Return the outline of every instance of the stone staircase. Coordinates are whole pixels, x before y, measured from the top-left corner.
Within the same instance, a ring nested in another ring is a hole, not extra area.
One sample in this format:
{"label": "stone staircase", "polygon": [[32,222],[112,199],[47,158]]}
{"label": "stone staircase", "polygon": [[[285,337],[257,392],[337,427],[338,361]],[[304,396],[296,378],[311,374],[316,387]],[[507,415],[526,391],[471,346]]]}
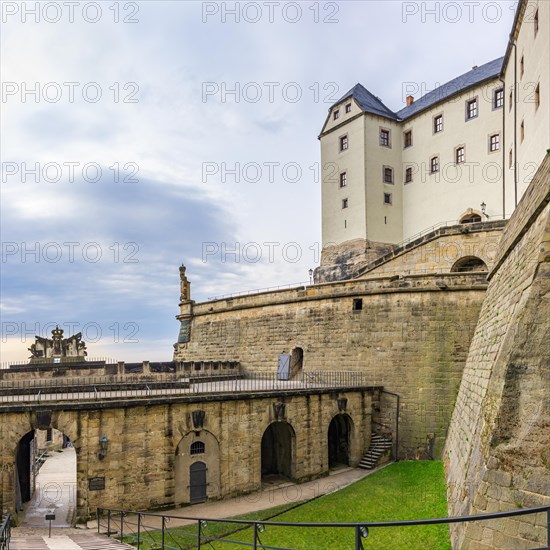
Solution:
{"label": "stone staircase", "polygon": [[359,468],[371,470],[376,467],[380,458],[386,451],[391,449],[393,444],[391,434],[385,434],[373,433],[371,436],[371,440],[370,447],[361,460],[358,465]]}

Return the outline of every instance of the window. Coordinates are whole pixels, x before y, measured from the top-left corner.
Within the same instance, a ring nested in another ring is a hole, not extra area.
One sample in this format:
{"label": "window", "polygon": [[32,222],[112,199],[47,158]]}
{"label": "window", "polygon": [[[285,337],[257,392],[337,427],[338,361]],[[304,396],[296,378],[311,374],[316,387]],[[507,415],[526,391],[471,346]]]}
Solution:
{"label": "window", "polygon": [[380,129],[380,145],[383,146],[390,147],[390,131],[385,129]]}
{"label": "window", "polygon": [[348,149],[348,137],[346,134],[345,136],[341,136],[339,140],[340,144],[340,151],[344,151]]}
{"label": "window", "polygon": [[409,183],[413,181],[412,172],[412,167],[407,167],[405,173],[405,183]]}
{"label": "window", "polygon": [[465,148],[464,146],[460,146],[455,149],[455,163],[457,164],[464,163],[465,161]]}
{"label": "window", "polygon": [[353,299],[353,303],[352,310],[355,311],[359,311],[363,309],[363,301],[360,297],[359,299]]}
{"label": "window", "polygon": [[535,106],[537,110],[540,105],[540,83],[536,85],[535,92]]}
{"label": "window", "polygon": [[474,118],[478,116],[478,109],[477,98],[476,98],[466,102],[466,120],[469,120]]}
{"label": "window", "polygon": [[520,62],[520,77],[521,79],[524,75],[525,67],[524,59],[524,56],[522,55]]}
{"label": "window", "polygon": [[384,193],[384,204],[388,205],[392,205],[392,194],[390,193]]}
{"label": "window", "polygon": [[339,187],[342,188],[346,186],[347,184],[347,172],[341,172],[339,178]]}
{"label": "window", "polygon": [[522,120],[520,128],[520,134],[521,142],[525,141],[524,140],[525,134],[525,125],[524,120]]}
{"label": "window", "polygon": [[513,92],[514,91],[510,90],[509,97],[509,111],[511,111],[513,102]]}
{"label": "window", "polygon": [[352,104],[351,103],[347,103],[345,107],[345,111],[346,113],[350,113],[352,108]]}
{"label": "window", "polygon": [[511,169],[513,166],[513,155],[512,148],[510,148],[509,153],[509,168]]}
{"label": "window", "polygon": [[339,110],[335,110],[333,113],[333,120],[337,120],[339,118],[340,114]]}
{"label": "window", "polygon": [[437,133],[442,131],[443,129],[443,115],[438,115],[433,118],[433,133]]}
{"label": "window", "polygon": [[430,159],[430,173],[434,173],[439,172],[439,157],[437,156],[435,156]]}
{"label": "window", "polygon": [[494,91],[493,100],[493,109],[495,109],[502,108],[504,103],[504,92],[503,88],[500,88]]}
{"label": "window", "polygon": [[196,441],[191,444],[190,449],[190,454],[193,455],[201,454],[205,453],[205,443],[201,441]]}
{"label": "window", "polygon": [[383,179],[384,183],[392,184],[394,183],[393,176],[393,168],[385,166],[383,169]]}
{"label": "window", "polygon": [[534,32],[535,38],[537,34],[539,29],[539,24],[538,9],[537,9],[534,16]]}
{"label": "window", "polygon": [[489,151],[491,152],[498,151],[500,148],[500,134],[499,133],[490,135],[489,140]]}
{"label": "window", "polygon": [[348,208],[348,199],[346,198],[342,200],[342,209],[344,209]]}
{"label": "window", "polygon": [[405,132],[404,133],[404,148],[408,148],[408,147],[412,146],[412,130],[410,130]]}

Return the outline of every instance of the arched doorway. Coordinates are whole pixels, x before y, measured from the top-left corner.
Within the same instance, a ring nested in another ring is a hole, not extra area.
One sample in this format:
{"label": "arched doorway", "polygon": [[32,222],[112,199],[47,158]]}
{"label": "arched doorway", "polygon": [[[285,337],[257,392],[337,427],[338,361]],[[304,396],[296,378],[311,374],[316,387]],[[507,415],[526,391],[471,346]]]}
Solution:
{"label": "arched doorway", "polygon": [[291,356],[290,369],[290,377],[291,379],[295,376],[301,371],[303,367],[303,363],[304,353],[302,347],[297,347],[292,350]]}
{"label": "arched doorway", "polygon": [[451,269],[451,272],[475,272],[479,271],[484,272],[488,271],[487,266],[483,260],[478,257],[474,256],[467,256],[461,258],[455,262]]}
{"label": "arched doorway", "polygon": [[274,422],[267,427],[262,437],[261,444],[261,470],[262,480],[267,481],[272,481],[279,477],[284,477],[290,479],[294,478],[294,452],[295,436],[293,428],[286,422]]}
{"label": "arched doorway", "polygon": [[474,211],[471,211],[461,217],[460,222],[461,224],[474,223],[478,223],[482,221],[482,219],[481,214],[478,213]]}
{"label": "arched doorway", "polygon": [[343,465],[350,466],[350,450],[351,434],[352,430],[351,421],[348,415],[344,414],[338,414],[330,422],[328,433],[328,448],[329,468]]}
{"label": "arched doorway", "polygon": [[220,468],[219,445],[217,438],[210,432],[204,429],[190,432],[183,436],[176,448],[175,465],[175,505],[200,503],[210,499],[219,497],[221,492],[220,481]]}
{"label": "arched doorway", "polygon": [[20,521],[23,526],[44,527],[44,513],[54,513],[56,517],[52,524],[55,527],[73,527],[76,521],[76,490],[77,484],[76,461],[76,452],[72,443],[68,437],[57,429],[49,428],[31,430],[20,439],[16,452],[15,485],[15,510],[20,513]]}

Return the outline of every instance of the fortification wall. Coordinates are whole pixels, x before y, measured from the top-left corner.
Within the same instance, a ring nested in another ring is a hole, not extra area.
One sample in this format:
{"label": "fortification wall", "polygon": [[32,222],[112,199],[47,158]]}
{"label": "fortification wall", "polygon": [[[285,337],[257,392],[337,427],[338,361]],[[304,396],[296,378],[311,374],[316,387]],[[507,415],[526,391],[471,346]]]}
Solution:
{"label": "fortification wall", "polygon": [[405,246],[399,248],[389,255],[395,255],[358,276],[364,278],[380,277],[386,275],[434,273],[449,273],[458,261],[467,257],[475,257],[480,259],[491,269],[497,255],[503,228],[507,223],[503,220],[496,222],[490,222],[460,225],[441,229],[441,235],[427,235]]}
{"label": "fortification wall", "polygon": [[[289,453],[290,478],[303,481],[326,475],[329,470],[329,426],[334,416],[345,415],[350,421],[349,444],[349,462],[354,467],[369,447],[373,398],[380,390],[372,388],[342,390],[282,391],[240,395],[213,395],[190,398],[165,397],[154,399],[43,404],[39,410],[24,404],[0,407],[0,510],[14,512],[16,486],[16,451],[21,438],[31,430],[52,427],[67,435],[74,444],[77,464],[76,508],[79,521],[95,516],[97,507],[120,509],[143,510],[189,503],[190,467],[195,461],[207,464],[207,494],[209,499],[228,497],[260,489],[262,474],[262,435],[273,422],[288,428],[291,438],[277,442]],[[103,458],[99,457],[99,438],[107,436],[110,445]],[[190,444],[201,440],[206,446],[200,454],[190,454]],[[277,451],[267,448],[268,455]],[[285,404],[276,410],[275,404]],[[333,483],[329,479],[318,483]],[[294,492],[297,501],[301,496]]]}
{"label": "fortification wall", "polygon": [[190,343],[177,344],[174,359],[180,361],[204,359],[239,361],[244,370],[276,371],[278,355],[300,347],[304,351],[303,371],[362,371],[367,385],[377,385],[401,395],[399,449],[401,458],[427,458],[440,456],[469,346],[486,288],[485,273],[409,277],[399,280],[385,279],[347,281],[222,300],[194,305]]}
{"label": "fortification wall", "polygon": [[[495,266],[489,277],[490,283],[470,349],[450,427],[445,453],[449,515],[455,515],[500,511],[550,503],[550,349],[549,345],[550,291],[550,156],[546,156],[504,232]],[[538,517],[530,516],[453,527],[452,531],[453,547],[482,549],[495,548],[534,548],[546,543],[546,518],[541,513]]]}

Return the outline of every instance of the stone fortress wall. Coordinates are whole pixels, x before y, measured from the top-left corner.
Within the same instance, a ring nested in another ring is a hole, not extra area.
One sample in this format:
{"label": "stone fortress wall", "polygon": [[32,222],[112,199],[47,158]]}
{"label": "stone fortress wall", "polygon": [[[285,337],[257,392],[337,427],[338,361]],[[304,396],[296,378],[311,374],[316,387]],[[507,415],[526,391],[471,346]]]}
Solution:
{"label": "stone fortress wall", "polygon": [[[547,155],[517,208],[504,232],[495,266],[489,276],[489,286],[469,353],[449,432],[445,453],[449,514],[456,515],[510,510],[515,508],[550,504],[550,346],[549,336],[550,300],[550,155]],[[546,513],[492,522],[454,526],[452,530],[454,548],[534,548],[546,543]]]}
{"label": "stone fortress wall", "polygon": [[486,273],[454,274],[411,276],[396,280],[391,277],[324,284],[192,305],[189,342],[177,344],[174,356],[174,361],[207,360],[238,361],[245,371],[277,372],[278,355],[298,349],[303,351],[303,373],[317,374],[327,371],[357,371],[363,374],[364,384],[382,387],[401,396],[399,435],[399,458],[440,458],[467,353],[486,289]]}

